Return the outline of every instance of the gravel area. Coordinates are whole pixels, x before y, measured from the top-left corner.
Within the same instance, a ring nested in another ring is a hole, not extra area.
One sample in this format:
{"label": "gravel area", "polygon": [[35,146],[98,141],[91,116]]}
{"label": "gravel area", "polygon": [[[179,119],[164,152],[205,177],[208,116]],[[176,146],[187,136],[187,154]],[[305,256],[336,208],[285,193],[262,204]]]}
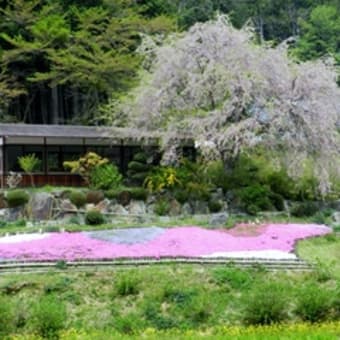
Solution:
{"label": "gravel area", "polygon": [[106,230],[91,232],[85,232],[84,234],[90,238],[119,244],[125,244],[129,245],[148,242],[161,235],[165,233],[166,229],[157,227],[150,227],[146,228],[133,228],[110,230]]}

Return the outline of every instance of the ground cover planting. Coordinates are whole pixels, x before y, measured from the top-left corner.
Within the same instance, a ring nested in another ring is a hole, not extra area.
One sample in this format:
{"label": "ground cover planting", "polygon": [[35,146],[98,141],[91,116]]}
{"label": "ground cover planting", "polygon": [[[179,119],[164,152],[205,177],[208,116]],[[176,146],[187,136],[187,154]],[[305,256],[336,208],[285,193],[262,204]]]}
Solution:
{"label": "ground cover planting", "polygon": [[266,225],[240,225],[230,230],[210,230],[197,227],[180,227],[167,229],[154,227],[148,228],[121,229],[89,232],[35,234],[10,236],[0,238],[0,258],[5,259],[28,260],[69,260],[92,259],[131,258],[150,257],[157,258],[166,257],[245,256],[256,256],[256,252],[261,258],[261,253],[267,252],[271,256],[284,258],[291,257],[297,240],[328,233],[332,230],[326,226],[309,224],[268,224]]}
{"label": "ground cover planting", "polygon": [[162,265],[155,267],[117,268],[113,270],[57,273],[52,271],[46,274],[13,274],[9,276],[0,276],[1,319],[6,321],[6,327],[0,329],[1,335],[12,334],[12,339],[35,339],[46,338],[75,339],[114,339],[118,338],[177,339],[215,338],[240,339],[276,339],[282,334],[288,339],[337,339],[340,331],[339,288],[337,279],[333,276],[322,278],[315,272],[294,273],[289,271],[267,272],[263,268],[241,269],[232,266],[218,265],[212,266],[190,265]]}

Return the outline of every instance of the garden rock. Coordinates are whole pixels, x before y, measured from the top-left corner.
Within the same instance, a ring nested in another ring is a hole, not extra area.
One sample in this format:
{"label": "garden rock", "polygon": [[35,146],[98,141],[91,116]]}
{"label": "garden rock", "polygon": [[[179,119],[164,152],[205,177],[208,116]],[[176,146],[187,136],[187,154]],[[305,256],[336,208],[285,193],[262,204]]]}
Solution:
{"label": "garden rock", "polygon": [[128,211],[121,205],[119,204],[115,204],[114,206],[113,204],[112,210],[111,208],[112,213],[119,215],[128,215]]}
{"label": "garden rock", "polygon": [[224,226],[226,223],[228,219],[229,215],[227,212],[224,212],[220,213],[212,214],[209,220],[209,225],[212,227],[217,227]]}
{"label": "garden rock", "polygon": [[106,198],[107,199],[105,199],[97,204],[95,207],[95,209],[103,213],[108,213],[110,210],[111,206],[111,202],[110,200]]}
{"label": "garden rock", "polygon": [[188,202],[187,202],[183,204],[182,207],[182,214],[188,216],[186,215],[191,215],[193,214],[193,210],[191,206]]}
{"label": "garden rock", "polygon": [[6,214],[7,209],[0,209],[0,220],[5,220]]}
{"label": "garden rock", "polygon": [[210,199],[213,201],[223,201],[224,199],[223,189],[222,188],[218,188],[217,190],[212,193]]}
{"label": "garden rock", "polygon": [[64,200],[62,200],[60,206],[61,211],[73,212],[77,212],[78,211],[77,207],[70,202],[70,200],[66,199]]}
{"label": "garden rock", "polygon": [[19,219],[21,219],[25,217],[25,208],[24,206],[20,206],[18,207],[6,209],[6,221],[13,222]]}
{"label": "garden rock", "polygon": [[193,204],[193,209],[195,214],[208,214],[209,212],[209,210],[208,203],[204,201],[194,201]]}
{"label": "garden rock", "polygon": [[332,216],[332,218],[335,224],[340,224],[340,212],[334,212]]}
{"label": "garden rock", "polygon": [[176,216],[181,214],[181,206],[179,202],[175,199],[174,199],[170,201],[170,205],[169,214],[171,216]]}
{"label": "garden rock", "polygon": [[28,211],[30,212],[30,216],[33,220],[37,221],[48,220],[51,218],[53,211],[52,212],[54,202],[54,198],[51,194],[42,192],[40,193],[34,193],[28,205]]}
{"label": "garden rock", "polygon": [[144,201],[131,200],[129,207],[129,213],[135,215],[141,215],[146,213],[146,207]]}
{"label": "garden rock", "polygon": [[93,203],[89,203],[85,205],[85,210],[87,211],[94,210],[95,209],[95,205]]}
{"label": "garden rock", "polygon": [[7,204],[4,193],[2,191],[0,194],[0,209],[2,209],[7,208]]}

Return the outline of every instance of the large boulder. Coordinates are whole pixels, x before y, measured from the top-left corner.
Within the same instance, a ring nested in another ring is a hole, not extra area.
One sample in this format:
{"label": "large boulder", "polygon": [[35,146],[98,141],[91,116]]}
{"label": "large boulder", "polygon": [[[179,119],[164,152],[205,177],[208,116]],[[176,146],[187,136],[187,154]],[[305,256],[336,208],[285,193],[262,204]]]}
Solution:
{"label": "large boulder", "polygon": [[39,193],[34,193],[31,197],[30,201],[29,201],[27,209],[32,220],[37,221],[48,220],[52,218],[53,212],[54,198],[52,194],[41,192],[37,192]]}
{"label": "large boulder", "polygon": [[112,206],[111,210],[113,214],[120,215],[128,215],[128,211],[121,205],[120,204],[116,204]]}
{"label": "large boulder", "polygon": [[193,209],[189,203],[187,202],[185,202],[182,206],[182,213],[183,215],[188,216],[193,214]]}
{"label": "large boulder", "polygon": [[77,212],[78,210],[76,206],[75,205],[71,203],[69,199],[63,199],[60,203],[60,210],[63,212]]}
{"label": "large boulder", "polygon": [[8,208],[7,207],[7,203],[6,201],[4,192],[0,192],[0,209]]}
{"label": "large boulder", "polygon": [[146,209],[145,202],[143,201],[132,200],[129,205],[129,213],[133,215],[142,215],[146,213]]}
{"label": "large boulder", "polygon": [[171,199],[169,206],[170,204],[169,215],[172,216],[176,216],[181,214],[181,204],[175,199]]}
{"label": "large boulder", "polygon": [[97,204],[95,205],[95,209],[101,212],[102,213],[106,213],[110,212],[111,206],[111,202],[108,198],[105,199],[101,201]]}
{"label": "large boulder", "polygon": [[204,201],[195,201],[191,203],[194,211],[194,214],[199,214],[197,215],[204,214],[208,214],[209,212],[208,202]]}
{"label": "large boulder", "polygon": [[209,220],[209,225],[212,227],[223,227],[226,223],[228,219],[229,215],[227,212],[222,212],[220,213],[212,214]]}
{"label": "large boulder", "polygon": [[18,207],[6,209],[5,220],[9,222],[13,222],[26,217],[26,213],[25,206],[20,206]]}

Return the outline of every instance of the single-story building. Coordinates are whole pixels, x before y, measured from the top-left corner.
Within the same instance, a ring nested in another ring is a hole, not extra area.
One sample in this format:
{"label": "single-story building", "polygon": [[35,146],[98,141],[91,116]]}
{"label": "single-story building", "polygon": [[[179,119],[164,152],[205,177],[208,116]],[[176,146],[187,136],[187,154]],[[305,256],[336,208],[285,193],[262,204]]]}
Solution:
{"label": "single-story building", "polygon": [[[0,164],[1,186],[6,185],[5,178],[10,171],[19,172],[23,174],[23,177],[22,186],[29,185],[29,178],[22,173],[18,163],[18,157],[29,154],[34,154],[42,161],[40,169],[34,173],[35,185],[55,185],[76,186],[82,184],[82,180],[78,175],[74,175],[65,170],[63,166],[63,161],[75,160],[89,151],[93,151],[103,157],[107,157],[118,166],[123,173],[127,170],[127,165],[132,159],[134,154],[140,151],[141,147],[140,143],[131,135],[134,134],[133,130],[120,128],[62,125],[39,125],[17,124],[0,124]],[[142,136],[146,145],[158,151],[159,138],[155,135]],[[192,147],[188,146],[183,148],[184,153],[188,153],[192,152]],[[140,136],[140,132],[136,132]],[[187,141],[185,144],[189,145]]]}

